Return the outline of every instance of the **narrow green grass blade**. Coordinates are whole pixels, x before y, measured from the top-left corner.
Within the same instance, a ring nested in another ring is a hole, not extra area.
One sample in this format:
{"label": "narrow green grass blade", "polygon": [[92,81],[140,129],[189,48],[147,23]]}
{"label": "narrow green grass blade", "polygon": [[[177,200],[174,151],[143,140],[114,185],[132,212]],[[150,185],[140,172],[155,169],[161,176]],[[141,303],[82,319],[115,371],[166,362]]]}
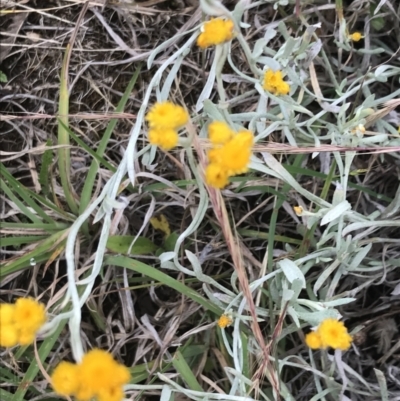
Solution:
{"label": "narrow green grass blade", "polygon": [[58,207],[53,203],[44,197],[31,191],[28,188],[28,192],[32,198],[34,198],[37,202],[42,204],[52,210],[60,216],[60,218],[73,222],[77,218],[73,215],[68,213]]}
{"label": "narrow green grass blade", "polygon": [[18,208],[21,212],[24,215],[28,218],[34,223],[40,223],[41,221],[39,217],[38,217],[28,209],[23,202],[20,201],[14,194],[7,184],[2,180],[0,180],[0,185],[5,194],[9,200],[13,202]]}
{"label": "narrow green grass blade", "polygon": [[2,247],[13,246],[17,246],[25,244],[33,243],[44,239],[48,237],[45,236],[22,236],[18,237],[4,237],[0,238],[0,242]]}
{"label": "narrow green grass blade", "polygon": [[158,247],[150,240],[144,237],[138,237],[132,247],[131,245],[136,236],[120,235],[113,235],[108,238],[106,246],[108,250],[118,254],[128,254],[128,250],[131,248],[130,253],[132,255],[142,255],[151,253],[157,250]]}
{"label": "narrow green grass blade", "polygon": [[29,206],[36,211],[37,215],[49,223],[53,222],[53,219],[32,199],[32,195],[34,192],[29,190],[11,175],[8,171],[3,164],[0,164],[0,168],[1,174],[8,182],[12,189],[14,193],[17,193],[25,202]]}
{"label": "narrow green grass blade", "polygon": [[[152,370],[156,361],[150,361],[150,362],[143,364],[137,365],[129,369],[131,374],[131,379],[129,383],[132,384],[136,384],[148,379],[149,377],[149,371]],[[165,366],[165,363],[161,361],[161,366]]]}
{"label": "narrow green grass blade", "polygon": [[3,401],[13,401],[13,395],[7,391],[0,388],[0,400]]}
{"label": "narrow green grass blade", "polygon": [[[30,364],[15,394],[11,399],[11,401],[23,401],[24,397],[30,386],[33,381],[39,372],[39,368],[37,363],[35,359],[33,359]],[[53,348],[54,345],[58,339],[62,330],[67,322],[65,319],[64,321],[60,322],[58,327],[56,331],[49,337],[45,339],[38,350],[39,358],[43,365],[45,365],[45,360]]]}
{"label": "narrow green grass blade", "polygon": [[[235,192],[242,193],[244,193],[252,191],[258,191],[263,194],[265,193],[279,197],[283,197],[279,190],[276,190],[276,189],[269,186],[263,185],[255,185],[253,186],[247,186],[239,190],[239,188],[236,189]],[[248,181],[247,177],[242,177],[247,179],[241,180],[242,184],[248,183]],[[232,182],[236,182],[240,180],[237,180],[232,178],[231,180]]]}
{"label": "narrow green grass blade", "polygon": [[[19,380],[20,381],[19,377],[10,370],[5,367],[0,367],[0,383],[10,383],[11,385],[15,385],[19,384]],[[0,399],[1,401],[1,397]]]}
{"label": "narrow green grass blade", "polygon": [[[47,199],[31,190],[23,185],[13,177],[2,163],[0,163],[0,174],[8,181],[13,184],[13,187],[19,190],[20,196],[25,200],[24,196],[26,195],[28,199],[31,198],[35,201],[42,205],[46,206],[55,212],[60,215],[60,217],[74,221],[74,219]],[[49,222],[54,222],[48,215],[48,214],[44,212],[40,206],[36,205],[32,205],[28,204],[31,206],[37,211],[39,215],[45,219],[50,219]]]}
{"label": "narrow green grass blade", "polygon": [[173,278],[153,267],[125,256],[106,256],[104,262],[105,264],[123,267],[135,271],[176,290],[178,292],[186,296],[201,305],[206,309],[212,312],[218,316],[222,315],[222,310],[211,302],[200,295],[194,290],[190,288]]}
{"label": "narrow green grass blade", "polygon": [[[88,172],[83,189],[81,195],[81,200],[79,210],[80,214],[86,209],[90,201],[92,195],[94,184],[98,170],[98,163],[96,163],[97,158],[96,160],[93,160]],[[118,113],[123,112],[130,95],[136,82],[138,77],[141,70],[141,63],[136,69],[130,81],[127,86],[125,91],[122,97],[119,102],[115,111]],[[118,121],[117,119],[111,119],[109,122],[96,151],[97,156],[101,157],[103,156],[109,142],[112,133]]]}
{"label": "narrow green grass blade", "polygon": [[63,237],[65,238],[68,230],[64,230],[56,233],[52,235],[45,240],[38,244],[35,249],[23,255],[18,257],[11,260],[6,260],[5,263],[0,264],[0,275],[5,278],[7,275],[25,268],[28,267],[33,266],[38,263],[40,263],[49,258],[52,253],[53,249],[58,245],[67,241]]}
{"label": "narrow green grass blade", "polygon": [[251,354],[248,351],[248,339],[247,335],[242,332],[240,334],[242,344],[243,356],[243,367],[242,374],[246,377],[250,379],[252,376],[250,373]]}
{"label": "narrow green grass blade", "polygon": [[1,226],[2,228],[17,229],[43,230],[51,233],[53,231],[60,231],[60,230],[68,228],[70,225],[66,223],[55,223],[51,224],[41,223],[22,223],[2,222]]}
{"label": "narrow green grass blade", "polygon": [[189,389],[202,392],[204,391],[197,380],[190,367],[187,363],[185,359],[178,349],[172,360],[172,363],[174,367],[186,384]]}
{"label": "narrow green grass blade", "polygon": [[64,128],[68,126],[69,102],[68,77],[67,63],[68,61],[68,54],[70,51],[70,44],[68,44],[66,48],[61,71],[60,84],[59,107],[58,140],[58,145],[64,145],[65,147],[58,149],[58,161],[59,173],[65,198],[70,209],[74,214],[78,215],[78,207],[74,197],[74,192],[71,185],[70,178],[71,163],[70,158],[70,150],[69,148],[70,142],[68,130]]}
{"label": "narrow green grass blade", "polygon": [[51,256],[53,252],[46,252],[48,253],[43,253],[39,255],[32,257],[31,254],[24,255],[24,261],[17,260],[12,263],[8,265],[0,265],[0,276],[4,277],[17,271],[25,269],[44,262],[48,260]]}
{"label": "narrow green grass blade", "polygon": [[[40,170],[38,179],[40,184],[41,184],[42,189],[42,193],[46,196],[48,196],[50,192],[50,187],[49,182],[50,184],[49,173],[49,169],[53,159],[53,151],[50,149],[46,149],[42,156],[42,164]],[[53,141],[49,140],[46,142],[46,146],[51,146]]]}
{"label": "narrow green grass blade", "polygon": [[[240,229],[239,228],[238,233],[244,237],[248,237],[262,239],[267,239],[269,238],[269,234],[267,233],[249,229]],[[291,244],[300,245],[302,241],[301,240],[279,235],[275,235],[274,237],[274,241],[277,242],[289,243]]]}
{"label": "narrow green grass blade", "polygon": [[63,121],[59,119],[59,124],[63,126],[65,130],[74,141],[77,142],[80,147],[88,153],[101,164],[102,164],[113,173],[118,169],[109,163],[103,158],[101,157],[93,150],[83,141],[67,126],[65,125]]}

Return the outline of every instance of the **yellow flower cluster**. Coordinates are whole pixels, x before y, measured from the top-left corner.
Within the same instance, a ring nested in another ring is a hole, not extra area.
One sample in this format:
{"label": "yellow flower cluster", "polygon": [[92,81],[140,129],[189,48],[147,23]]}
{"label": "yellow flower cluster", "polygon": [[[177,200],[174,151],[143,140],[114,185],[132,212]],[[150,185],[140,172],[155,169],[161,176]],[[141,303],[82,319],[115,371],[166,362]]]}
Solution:
{"label": "yellow flower cluster", "polygon": [[168,150],[176,146],[178,142],[178,135],[177,130],[188,122],[189,116],[186,110],[182,107],[171,102],[167,101],[166,102],[156,103],[150,110],[146,116],[146,120],[148,121],[150,129],[148,133],[148,137],[151,144],[159,146],[164,149]]}
{"label": "yellow flower cluster", "polygon": [[227,314],[222,314],[224,315],[221,315],[217,322],[218,326],[222,329],[223,329],[231,325],[233,321],[232,317],[231,316]]}
{"label": "yellow flower cluster", "polygon": [[349,35],[350,40],[355,41],[353,42],[357,42],[360,41],[363,37],[361,33],[359,32],[355,32]]}
{"label": "yellow flower cluster", "polygon": [[296,214],[296,215],[300,217],[301,215],[302,217],[303,210],[302,206],[297,206],[293,207],[294,211]]}
{"label": "yellow flower cluster", "polygon": [[64,396],[75,396],[78,401],[89,401],[95,398],[99,401],[121,401],[124,397],[123,386],[129,382],[130,378],[130,373],[127,367],[116,362],[110,353],[99,349],[94,349],[85,354],[80,364],[75,364],[68,362],[61,362],[54,371],[51,377],[53,388],[57,394]]}
{"label": "yellow flower cluster", "polygon": [[265,71],[263,83],[263,89],[277,96],[282,95],[286,95],[290,92],[290,87],[288,83],[284,81],[282,75],[282,71],[279,70],[274,72],[273,70],[269,69]]}
{"label": "yellow flower cluster", "polygon": [[332,318],[328,318],[321,323],[316,330],[311,332],[307,334],[305,340],[307,345],[312,349],[317,349],[321,348],[324,349],[330,347],[334,349],[339,349],[344,351],[349,349],[352,341],[352,337],[348,333],[347,329],[342,322]]}
{"label": "yellow flower cluster", "polygon": [[223,43],[232,39],[234,35],[233,31],[234,25],[233,20],[225,20],[217,18],[204,23],[202,27],[202,32],[199,36],[197,40],[197,45],[201,48],[206,48],[210,46],[217,45]]}
{"label": "yellow flower cluster", "polygon": [[251,150],[253,143],[253,136],[251,132],[244,130],[237,133],[231,130],[225,122],[215,121],[209,125],[208,132],[210,141],[214,147],[208,152],[208,156],[210,163],[207,167],[205,174],[207,183],[212,187],[220,189],[227,185],[229,177],[237,174],[241,174],[247,171],[251,155]]}
{"label": "yellow flower cluster", "polygon": [[46,321],[45,306],[33,299],[27,298],[18,298],[15,304],[4,303],[0,305],[0,346],[5,347],[12,347],[18,344],[23,345],[29,345],[33,342],[37,332]]}

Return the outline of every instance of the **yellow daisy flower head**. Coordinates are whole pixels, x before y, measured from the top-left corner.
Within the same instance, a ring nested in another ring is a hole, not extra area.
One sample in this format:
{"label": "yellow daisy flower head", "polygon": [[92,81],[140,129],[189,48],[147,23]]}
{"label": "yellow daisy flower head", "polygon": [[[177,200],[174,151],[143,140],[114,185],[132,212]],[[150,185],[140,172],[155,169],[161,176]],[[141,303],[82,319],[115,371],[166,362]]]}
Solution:
{"label": "yellow daisy flower head", "polygon": [[87,389],[91,389],[94,394],[97,394],[101,391],[105,391],[119,387],[129,382],[130,376],[129,370],[125,366],[121,365],[115,361],[110,353],[99,349],[94,349],[85,354],[79,366],[79,373],[82,386]]}
{"label": "yellow daisy flower head", "polygon": [[154,129],[149,130],[148,135],[149,142],[153,145],[158,146],[165,150],[170,150],[178,144],[179,137],[177,132],[173,129],[154,128]]}
{"label": "yellow daisy flower head", "polygon": [[7,303],[2,303],[4,304],[0,304],[0,326],[10,324],[14,322],[15,306],[15,305]]}
{"label": "yellow daisy flower head", "polygon": [[274,94],[277,81],[274,71],[270,69],[267,69],[264,74],[263,85],[263,89],[264,89]]}
{"label": "yellow daisy flower head", "polygon": [[254,139],[252,133],[246,130],[235,133],[225,122],[215,121],[209,125],[208,132],[213,148],[208,151],[208,158],[210,163],[205,172],[207,183],[212,187],[220,189],[224,187],[228,184],[228,178],[233,175],[244,173],[248,170],[248,166],[252,152],[252,147]]}
{"label": "yellow daisy flower head", "polygon": [[75,394],[74,394],[77,400],[80,401],[91,401],[96,395],[95,391],[92,388],[86,387],[80,382],[79,387]]}
{"label": "yellow daisy flower head", "polygon": [[295,210],[293,211],[297,214],[296,215],[300,217],[301,215],[302,217],[303,209],[301,206],[296,206],[292,208]]}
{"label": "yellow daisy flower head", "polygon": [[220,156],[222,148],[212,148],[214,149],[210,149],[207,154],[210,163],[218,163],[221,157]]}
{"label": "yellow daisy flower head", "polygon": [[215,163],[210,163],[207,167],[205,173],[206,180],[207,184],[214,188],[219,189],[221,189],[228,185],[228,175],[227,170],[220,166],[219,164]]}
{"label": "yellow daisy flower head", "polygon": [[53,388],[57,394],[65,396],[75,396],[78,401],[89,401],[95,398],[98,401],[121,401],[124,397],[123,386],[129,382],[130,378],[130,373],[128,369],[114,360],[111,354],[103,350],[93,349],[83,356],[81,363],[77,364],[73,364],[68,362],[61,362],[54,371],[51,377]]}
{"label": "yellow daisy flower head", "polygon": [[18,344],[23,345],[28,345],[33,343],[36,333],[45,322],[46,320],[45,306],[33,299],[29,298],[18,298],[15,304],[0,304],[0,346],[7,347],[11,347]]}
{"label": "yellow daisy flower head", "polygon": [[357,42],[361,40],[364,36],[359,32],[355,32],[349,35],[350,40],[351,40],[355,42]]}
{"label": "yellow daisy flower head", "polygon": [[320,337],[321,341],[321,347],[324,348],[330,347],[334,349],[339,349],[344,351],[350,348],[352,340],[352,337],[348,333],[347,329],[342,322],[332,318],[328,318],[321,323],[317,329],[317,333]]}
{"label": "yellow daisy flower head", "polygon": [[225,122],[217,121],[211,122],[208,128],[208,135],[211,143],[215,145],[218,144],[224,144],[230,140],[233,137],[234,133],[230,128]]}
{"label": "yellow daisy flower head", "polygon": [[177,129],[187,123],[189,119],[189,116],[187,112],[183,107],[168,101],[164,101],[166,102],[156,103],[150,110],[146,116],[146,120],[148,121],[150,128],[165,129]]}
{"label": "yellow daisy flower head", "polygon": [[277,96],[282,95],[286,95],[290,92],[290,87],[288,83],[283,80],[283,76],[282,71],[278,70],[274,72],[273,70],[267,69],[264,74],[263,81],[263,89]]}
{"label": "yellow daisy flower head", "polygon": [[241,131],[234,136],[233,139],[226,143],[221,149],[219,154],[219,158],[218,162],[222,168],[226,170],[229,176],[240,174],[248,171],[248,165],[250,161],[251,153],[251,149],[253,142],[253,136],[251,132],[247,131]]}
{"label": "yellow daisy flower head", "polygon": [[290,87],[288,83],[282,80],[276,86],[276,94],[279,95],[285,95],[289,94],[290,90]]}
{"label": "yellow daisy flower head", "polygon": [[219,18],[215,18],[204,23],[201,28],[202,32],[199,36],[197,40],[197,45],[201,48],[206,48],[215,45],[221,44],[228,41],[232,39],[234,35],[234,24],[232,20],[226,20]]}
{"label": "yellow daisy flower head", "polygon": [[98,401],[121,401],[124,397],[124,393],[122,387],[110,387],[112,388],[103,389],[99,390],[98,395],[97,397]]}
{"label": "yellow daisy flower head", "polygon": [[228,314],[224,314],[220,316],[217,323],[220,328],[223,329],[231,325],[233,321],[232,317]]}
{"label": "yellow daisy flower head", "polygon": [[15,304],[15,313],[14,315],[15,327],[25,333],[36,333],[40,328],[46,321],[45,306],[42,304],[31,298],[18,298]]}
{"label": "yellow daisy flower head", "polygon": [[3,324],[3,322],[0,326],[0,346],[3,347],[13,347],[18,344],[18,338],[19,340],[18,331],[13,324],[9,324]]}
{"label": "yellow daisy flower head", "polygon": [[56,368],[51,376],[51,383],[54,390],[57,394],[64,396],[69,396],[73,395],[77,393],[80,385],[79,371],[78,366],[70,362],[62,361]]}
{"label": "yellow daisy flower head", "polygon": [[305,341],[308,347],[312,349],[317,349],[321,348],[322,344],[321,338],[320,337],[318,333],[314,331],[313,331],[309,333],[308,333],[305,338]]}
{"label": "yellow daisy flower head", "polygon": [[18,343],[21,345],[29,345],[33,343],[35,338],[35,334],[37,334],[33,331],[27,330],[20,330],[18,333]]}

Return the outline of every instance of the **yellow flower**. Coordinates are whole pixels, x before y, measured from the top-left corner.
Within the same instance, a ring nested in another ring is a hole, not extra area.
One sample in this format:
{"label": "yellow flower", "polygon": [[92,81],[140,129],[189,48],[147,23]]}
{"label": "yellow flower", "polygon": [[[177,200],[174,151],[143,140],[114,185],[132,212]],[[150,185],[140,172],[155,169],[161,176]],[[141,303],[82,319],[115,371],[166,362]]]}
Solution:
{"label": "yellow flower", "polygon": [[252,152],[253,136],[251,132],[245,130],[235,133],[225,122],[215,121],[209,125],[208,132],[210,141],[214,146],[208,152],[209,164],[205,173],[207,183],[214,188],[221,189],[227,185],[229,176],[243,173],[248,170],[248,166]]}
{"label": "yellow flower", "polygon": [[314,331],[313,331],[309,333],[308,333],[305,338],[305,341],[308,347],[312,349],[316,349],[321,348],[322,344],[321,338],[320,337],[318,333]]}
{"label": "yellow flower", "polygon": [[15,304],[0,304],[0,346],[7,347],[11,347],[17,345],[18,343],[22,345],[28,345],[32,343],[38,330],[45,323],[46,319],[45,309],[44,305],[30,298],[18,298]]}
{"label": "yellow flower", "polygon": [[148,121],[150,128],[154,128],[168,130],[173,129],[175,130],[184,125],[188,122],[189,116],[187,112],[184,108],[169,101],[164,101],[166,102],[157,103],[152,107],[146,116],[146,120]]}
{"label": "yellow flower", "polygon": [[85,354],[80,363],[76,365],[68,362],[61,362],[52,374],[52,385],[56,393],[65,396],[74,396],[80,401],[89,401],[95,398],[99,401],[121,401],[124,397],[123,386],[129,382],[130,378],[130,373],[128,369],[114,360],[111,354],[103,350],[95,349]]}
{"label": "yellow flower", "polygon": [[149,142],[153,145],[159,146],[165,150],[169,150],[176,146],[178,142],[179,137],[177,132],[173,129],[154,128],[148,132],[148,136]]}
{"label": "yellow flower", "polygon": [[95,396],[95,394],[91,388],[89,388],[85,387],[80,385],[80,386],[75,394],[74,394],[77,400],[80,401],[92,401],[92,400]]}
{"label": "yellow flower", "polygon": [[46,320],[45,306],[33,299],[29,298],[18,298],[15,304],[15,312],[14,316],[15,324],[14,322],[16,328],[24,333],[24,337],[29,333],[36,333]]}
{"label": "yellow flower", "polygon": [[14,325],[10,324],[4,324],[2,323],[0,327],[0,346],[3,347],[12,347],[18,344],[18,332]]}
{"label": "yellow flower", "polygon": [[263,85],[263,89],[264,89],[272,93],[276,92],[275,91],[276,81],[275,74],[271,69],[267,69],[264,75]]}
{"label": "yellow flower", "polygon": [[223,329],[231,325],[233,321],[232,317],[226,314],[224,314],[219,318],[217,323],[220,328]]}
{"label": "yellow flower", "polygon": [[251,153],[251,149],[253,142],[253,136],[251,132],[247,131],[242,131],[237,134],[219,150],[216,158],[219,165],[226,170],[229,176],[240,174],[248,171],[248,165],[250,161]]}
{"label": "yellow flower", "polygon": [[243,173],[247,171],[251,156],[253,141],[253,136],[251,132],[245,130],[241,131],[236,134],[232,131],[226,123],[220,122],[214,122],[210,124],[209,131],[210,141],[215,147],[208,151],[209,165],[206,170],[206,181],[212,187],[220,189],[227,185],[229,176]]}
{"label": "yellow flower", "polygon": [[94,349],[85,354],[79,367],[79,374],[81,383],[81,386],[91,391],[96,396],[103,392],[104,393],[128,383],[130,378],[129,370],[124,366],[119,364],[113,359],[112,355],[105,351],[97,349]]}
{"label": "yellow flower", "polygon": [[207,154],[210,163],[217,163],[219,159],[220,151],[221,148],[212,148],[214,149],[210,149]]}
{"label": "yellow flower", "polygon": [[302,216],[303,210],[304,209],[300,206],[295,206],[293,209],[297,216]]}
{"label": "yellow flower", "polygon": [[290,87],[288,83],[282,80],[276,86],[276,94],[279,95],[286,95],[289,93],[290,89]]}
{"label": "yellow flower", "polygon": [[98,401],[119,401],[123,399],[124,397],[124,393],[122,387],[112,387],[112,388],[100,390],[98,394]]}
{"label": "yellow flower", "polygon": [[264,72],[263,87],[262,88],[275,95],[286,95],[290,92],[290,87],[288,83],[283,80],[282,71],[279,70],[274,72],[270,68]]}
{"label": "yellow flower", "polygon": [[14,319],[15,307],[13,304],[5,303],[1,304],[0,305],[0,324],[3,325],[9,324],[13,323]]}
{"label": "yellow flower", "polygon": [[360,41],[363,37],[361,33],[359,32],[355,32],[351,34],[350,33],[349,37],[352,41],[356,42]]}
{"label": "yellow flower", "polygon": [[33,343],[35,338],[35,334],[37,334],[33,331],[27,330],[20,330],[18,334],[18,343],[21,345],[29,345]]}
{"label": "yellow flower", "polygon": [[51,380],[52,386],[55,392],[60,395],[64,396],[68,396],[76,394],[79,388],[79,373],[78,366],[72,363],[63,361],[56,368],[51,376]]}
{"label": "yellow flower", "polygon": [[211,122],[208,128],[208,135],[211,143],[214,144],[224,144],[228,141],[233,137],[234,133],[226,123],[218,121]]}
{"label": "yellow flower", "polygon": [[232,39],[234,35],[233,31],[234,25],[233,20],[225,20],[217,18],[204,23],[202,27],[202,32],[199,36],[197,40],[197,45],[201,48],[206,48],[210,46],[217,45],[223,43]]}
{"label": "yellow flower", "polygon": [[319,326],[317,330],[318,335],[320,336],[322,348],[330,347],[336,349],[345,350],[349,349],[352,341],[352,337],[348,334],[347,329],[344,325],[344,323],[332,318],[328,318],[322,322]]}
{"label": "yellow flower", "polygon": [[221,189],[225,187],[228,183],[228,174],[226,170],[218,164],[214,163],[212,163],[207,166],[205,174],[207,184],[214,188]]}

